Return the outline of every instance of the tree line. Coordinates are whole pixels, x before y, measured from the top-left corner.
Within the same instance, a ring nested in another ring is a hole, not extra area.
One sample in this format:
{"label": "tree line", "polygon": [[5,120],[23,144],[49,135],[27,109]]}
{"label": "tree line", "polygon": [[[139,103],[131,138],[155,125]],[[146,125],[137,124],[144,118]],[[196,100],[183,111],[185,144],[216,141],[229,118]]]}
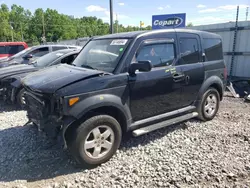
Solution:
{"label": "tree line", "polygon": [[[37,44],[42,42],[45,37],[47,42],[54,42],[62,40],[72,39],[100,35],[104,35],[109,33],[109,23],[105,23],[102,19],[98,19],[97,17],[87,17],[75,18],[71,16],[59,13],[57,10],[49,9],[44,10],[40,8],[36,9],[33,14],[32,12],[26,9],[21,6],[14,4],[9,8],[6,4],[1,4],[0,9],[0,41],[24,41],[28,43]],[[140,30],[150,30],[151,26],[146,27],[142,28],[129,26],[126,27],[116,21],[115,20],[114,27],[114,32],[123,32]]]}

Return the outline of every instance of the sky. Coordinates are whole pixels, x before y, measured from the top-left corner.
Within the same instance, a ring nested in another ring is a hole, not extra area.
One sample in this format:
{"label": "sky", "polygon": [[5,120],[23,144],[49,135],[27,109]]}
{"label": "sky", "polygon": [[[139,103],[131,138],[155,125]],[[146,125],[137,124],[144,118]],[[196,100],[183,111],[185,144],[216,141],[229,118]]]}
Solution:
{"label": "sky", "polygon": [[[238,4],[240,7],[240,20],[246,20],[246,8],[250,6],[250,0],[188,0],[190,1],[176,0],[172,1],[164,0],[113,0],[114,10],[114,19],[118,19],[120,23],[124,25],[139,26],[140,21],[144,22],[146,26],[152,24],[152,15],[170,14],[181,13],[186,13],[187,23],[191,22],[195,25],[226,22],[235,20],[236,8]],[[109,22],[109,0],[44,0],[40,1],[22,0],[0,0],[0,4],[3,3],[7,4],[9,7],[13,4],[22,5],[25,9],[29,9],[32,13],[36,8],[48,8],[55,9],[61,13],[77,17],[88,16],[95,16],[102,19],[106,22]],[[250,12],[247,19],[250,20]]]}

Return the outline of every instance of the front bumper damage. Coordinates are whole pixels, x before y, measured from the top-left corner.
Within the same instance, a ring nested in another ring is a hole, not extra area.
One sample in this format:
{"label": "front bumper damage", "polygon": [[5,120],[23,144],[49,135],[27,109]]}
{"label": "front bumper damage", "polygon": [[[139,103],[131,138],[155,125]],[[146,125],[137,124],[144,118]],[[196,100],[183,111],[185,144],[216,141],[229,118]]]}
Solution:
{"label": "front bumper damage", "polygon": [[60,112],[61,108],[60,107],[56,101],[50,98],[47,98],[41,95],[33,94],[35,93],[26,91],[24,95],[25,96],[26,104],[27,116],[30,122],[34,123],[37,127],[39,131],[43,131],[44,132],[50,137],[57,140],[60,144],[64,145],[63,146],[65,150],[67,147],[67,143],[65,137],[65,133],[67,129],[70,125],[76,121],[76,119],[72,117],[67,116],[63,116]]}

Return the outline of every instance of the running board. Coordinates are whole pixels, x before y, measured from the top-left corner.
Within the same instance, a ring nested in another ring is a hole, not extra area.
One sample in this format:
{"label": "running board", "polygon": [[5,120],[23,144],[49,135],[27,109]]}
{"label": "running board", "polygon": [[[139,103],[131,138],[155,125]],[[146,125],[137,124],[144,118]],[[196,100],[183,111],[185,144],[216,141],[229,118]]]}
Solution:
{"label": "running board", "polygon": [[168,120],[161,122],[145,127],[138,129],[133,131],[133,136],[138,137],[136,136],[140,136],[142,135],[156,130],[159,129],[172,125],[178,123],[191,119],[198,116],[198,113],[196,112],[192,112],[194,113],[191,113],[181,116]]}
{"label": "running board", "polygon": [[235,98],[239,98],[240,97],[239,94],[237,94],[233,86],[232,82],[230,82],[229,86],[227,86],[228,89],[232,94]]}

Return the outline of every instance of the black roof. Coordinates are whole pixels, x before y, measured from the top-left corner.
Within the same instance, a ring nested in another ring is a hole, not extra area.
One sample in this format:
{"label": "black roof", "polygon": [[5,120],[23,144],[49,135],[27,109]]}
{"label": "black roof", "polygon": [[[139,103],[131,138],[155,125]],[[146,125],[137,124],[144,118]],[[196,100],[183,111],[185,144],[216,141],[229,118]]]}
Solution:
{"label": "black roof", "polygon": [[33,48],[48,47],[69,47],[80,48],[80,46],[75,45],[61,44],[43,44],[39,45],[32,46]]}
{"label": "black roof", "polygon": [[179,29],[168,29],[150,30],[139,31],[127,32],[119,33],[106,35],[94,38],[97,39],[104,39],[121,38],[135,38],[140,36],[151,35],[161,33],[170,33],[177,32],[182,33],[180,32],[190,33],[194,33],[202,36],[205,37],[205,36],[214,37],[220,38],[220,36],[216,34],[204,31],[181,28],[177,28]]}
{"label": "black roof", "polygon": [[134,38],[143,33],[148,32],[146,31],[134,31],[132,32],[125,32],[112,34],[104,35],[99,37],[95,37],[95,39],[105,39],[120,38]]}

